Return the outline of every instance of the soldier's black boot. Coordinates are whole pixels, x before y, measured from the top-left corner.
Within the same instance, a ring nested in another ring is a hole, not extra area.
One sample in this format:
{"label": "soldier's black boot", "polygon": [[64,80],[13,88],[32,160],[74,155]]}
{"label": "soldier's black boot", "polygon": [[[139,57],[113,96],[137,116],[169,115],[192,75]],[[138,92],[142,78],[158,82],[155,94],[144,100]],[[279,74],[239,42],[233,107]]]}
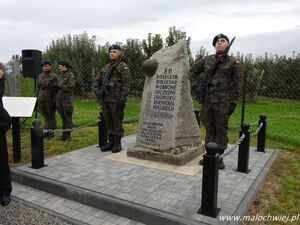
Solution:
{"label": "soldier's black boot", "polygon": [[225,169],[225,163],[224,165],[222,154],[223,154],[225,150],[223,149],[218,149],[218,152],[220,156],[219,157],[219,169]]}
{"label": "soldier's black boot", "polygon": [[49,136],[49,132],[44,130],[43,133],[43,137],[46,138]]}
{"label": "soldier's black boot", "polygon": [[121,137],[119,136],[115,136],[114,144],[112,149],[112,153],[116,153],[121,151],[122,150],[121,141]]}
{"label": "soldier's black boot", "polygon": [[109,143],[108,144],[101,147],[100,146],[101,151],[105,152],[108,151],[112,150],[114,143],[114,136],[113,135],[109,135],[108,139],[109,137]]}
{"label": "soldier's black boot", "polygon": [[[222,155],[224,152],[224,150],[223,149],[219,149],[218,152],[219,155],[220,153],[219,160],[219,169],[225,169],[225,164],[224,164]],[[199,162],[199,165],[203,165],[203,160],[202,158]]]}
{"label": "soldier's black boot", "polygon": [[219,156],[219,169],[225,169],[225,165],[223,161],[223,157],[221,156]]}
{"label": "soldier's black boot", "polygon": [[203,159],[202,158],[199,162],[199,165],[203,165]]}
{"label": "soldier's black boot", "polygon": [[49,131],[48,134],[47,139],[52,139],[54,136],[54,132],[53,131]]}
{"label": "soldier's black boot", "polygon": [[10,201],[11,203],[11,199],[10,195],[2,195],[4,196],[0,196],[0,202],[1,206],[5,206],[4,207],[8,205],[9,205]]}
{"label": "soldier's black boot", "polygon": [[64,141],[70,141],[71,139],[71,131],[67,131],[66,133],[65,131],[65,137]]}
{"label": "soldier's black boot", "polygon": [[63,132],[61,136],[60,135],[60,140],[63,141],[65,141],[66,137],[66,132]]}

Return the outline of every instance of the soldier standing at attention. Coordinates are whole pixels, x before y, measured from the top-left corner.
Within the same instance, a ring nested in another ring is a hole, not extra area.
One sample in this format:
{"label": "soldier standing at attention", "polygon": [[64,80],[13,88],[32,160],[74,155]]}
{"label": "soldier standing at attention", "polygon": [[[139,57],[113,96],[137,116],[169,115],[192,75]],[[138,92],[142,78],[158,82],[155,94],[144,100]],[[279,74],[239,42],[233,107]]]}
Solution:
{"label": "soldier standing at attention", "polygon": [[[121,61],[122,48],[118,45],[113,45],[109,47],[109,63],[105,65],[101,72],[97,76],[94,82],[94,91],[96,95],[97,99],[102,105],[102,111],[107,128],[109,143],[101,148],[101,151],[111,151],[115,153],[122,151],[121,140],[124,134],[123,124],[124,112],[127,95],[129,92],[129,87],[130,75],[128,67],[126,63]],[[109,82],[108,88],[103,86]],[[103,91],[107,92],[103,96]]]}
{"label": "soldier standing at attention", "polygon": [[60,60],[59,62],[58,60],[58,69],[60,73],[58,76],[58,91],[56,97],[56,106],[57,110],[61,117],[62,121],[62,126],[63,132],[60,138],[60,140],[65,141],[70,141],[71,139],[71,133],[73,126],[72,118],[73,108],[73,90],[75,86],[75,78],[74,74],[69,70],[73,67],[71,67],[68,61],[64,60]]}
{"label": "soldier standing at attention", "polygon": [[2,206],[6,206],[11,202],[11,198],[10,196],[12,189],[10,173],[10,170],[8,162],[8,154],[6,138],[6,133],[7,131],[10,127],[11,123],[11,119],[9,115],[3,106],[2,97],[4,93],[4,74],[2,70],[0,68],[0,203]]}
{"label": "soldier standing at attention", "polygon": [[38,76],[38,80],[37,84],[38,90],[38,107],[40,110],[44,118],[44,137],[46,137],[50,139],[54,137],[54,130],[56,129],[55,106],[55,97],[57,89],[57,75],[52,72],[52,64],[50,60],[44,60],[41,62],[42,70],[43,72]]}
{"label": "soldier standing at attention", "polygon": [[[198,96],[196,99],[202,104],[200,118],[201,121],[204,125],[206,132],[205,143],[214,142],[218,144],[218,154],[222,155],[227,147],[228,140],[227,133],[229,116],[234,112],[237,104],[241,81],[241,73],[239,67],[239,62],[233,57],[226,55],[223,61],[221,61],[212,77],[211,81],[208,85],[208,91],[204,99],[200,101]],[[227,36],[223,34],[219,34],[214,37],[212,44],[215,47],[216,53],[196,62],[191,69],[192,91],[194,91],[197,97],[197,92],[195,87],[201,86],[207,79],[209,73],[217,62],[223,55],[223,53],[229,44],[229,40]],[[222,156],[220,156],[219,169],[224,169],[225,167]],[[203,160],[202,158],[198,164],[203,165]]]}

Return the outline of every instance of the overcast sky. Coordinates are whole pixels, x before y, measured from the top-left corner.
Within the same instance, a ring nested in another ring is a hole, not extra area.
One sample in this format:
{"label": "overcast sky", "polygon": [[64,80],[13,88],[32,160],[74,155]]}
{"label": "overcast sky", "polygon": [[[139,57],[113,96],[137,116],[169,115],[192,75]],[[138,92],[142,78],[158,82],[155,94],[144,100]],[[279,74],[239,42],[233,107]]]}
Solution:
{"label": "overcast sky", "polygon": [[122,0],[62,0],[58,1],[52,0],[1,0],[0,28],[1,32],[0,39],[0,61],[6,62],[15,54],[21,55],[21,49],[37,49],[44,51],[51,41],[62,37],[66,34],[79,34],[85,31],[90,35],[96,35],[98,44],[103,44],[107,42],[113,43],[117,41],[124,43],[128,37],[141,40],[146,38],[148,33],[159,34],[165,39],[168,33],[168,27],[175,26],[192,38],[191,47],[194,56],[202,45],[212,54],[214,49],[211,44],[212,38],[219,33],[224,33],[230,38],[237,36],[231,52],[251,53],[255,56],[262,55],[266,52],[282,55],[292,55],[293,51],[300,53],[300,0],[294,0],[175,0],[131,0],[126,1]]}

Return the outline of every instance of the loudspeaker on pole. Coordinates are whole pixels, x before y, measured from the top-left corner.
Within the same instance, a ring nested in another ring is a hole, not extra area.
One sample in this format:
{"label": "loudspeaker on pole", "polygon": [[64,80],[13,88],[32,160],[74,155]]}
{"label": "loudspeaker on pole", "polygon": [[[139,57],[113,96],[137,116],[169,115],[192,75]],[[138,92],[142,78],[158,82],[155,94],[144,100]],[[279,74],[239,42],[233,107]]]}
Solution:
{"label": "loudspeaker on pole", "polygon": [[42,58],[42,52],[38,50],[32,49],[24,49],[26,50],[22,50],[22,64],[23,76],[26,77],[37,77],[41,72],[41,65],[40,65]]}

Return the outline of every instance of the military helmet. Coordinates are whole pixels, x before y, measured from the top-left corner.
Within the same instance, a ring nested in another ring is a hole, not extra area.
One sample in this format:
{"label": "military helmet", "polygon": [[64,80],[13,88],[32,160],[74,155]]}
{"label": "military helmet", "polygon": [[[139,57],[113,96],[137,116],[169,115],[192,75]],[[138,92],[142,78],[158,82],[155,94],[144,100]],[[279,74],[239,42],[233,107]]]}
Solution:
{"label": "military helmet", "polygon": [[223,38],[229,43],[229,38],[225,35],[221,33],[217,35],[216,35],[213,40],[212,45],[215,46],[218,39]]}
{"label": "military helmet", "polygon": [[154,75],[158,67],[158,63],[156,59],[151,59],[151,58],[147,60],[143,63],[143,65],[142,66],[145,73],[146,73],[148,77],[150,77]]}

